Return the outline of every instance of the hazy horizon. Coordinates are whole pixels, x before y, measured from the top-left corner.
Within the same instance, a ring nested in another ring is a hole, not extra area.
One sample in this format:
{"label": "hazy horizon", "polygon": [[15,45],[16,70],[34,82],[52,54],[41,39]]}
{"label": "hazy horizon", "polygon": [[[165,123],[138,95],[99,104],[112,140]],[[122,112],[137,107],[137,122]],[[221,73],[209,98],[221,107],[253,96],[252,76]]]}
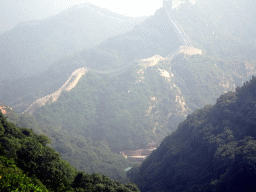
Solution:
{"label": "hazy horizon", "polygon": [[[112,11],[123,15],[132,16],[146,16],[153,15],[156,10],[162,6],[162,1],[158,1],[156,0],[148,2],[149,1],[143,0],[137,1],[133,0],[129,1],[122,1],[111,0],[107,1],[95,0],[74,0],[70,1],[66,0],[52,0],[54,1],[46,0],[26,0],[21,2],[13,0],[5,1],[1,0],[0,3],[0,32],[9,30],[16,26],[18,23],[27,21],[34,20],[44,19],[50,16],[55,15],[66,9],[67,9],[77,4],[83,3],[87,2],[101,7],[104,7]],[[143,6],[146,4],[148,6]]]}

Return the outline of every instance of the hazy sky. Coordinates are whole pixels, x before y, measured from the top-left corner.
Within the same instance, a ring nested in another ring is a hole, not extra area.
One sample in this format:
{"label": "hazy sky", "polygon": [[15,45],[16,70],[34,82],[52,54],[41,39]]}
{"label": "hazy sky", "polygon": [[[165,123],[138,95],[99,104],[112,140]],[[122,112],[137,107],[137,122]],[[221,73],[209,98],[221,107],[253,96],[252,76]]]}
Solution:
{"label": "hazy sky", "polygon": [[152,15],[157,9],[161,7],[162,3],[162,0],[53,0],[55,6],[61,6],[62,8],[66,8],[72,6],[72,5],[84,2],[89,2],[96,5],[101,5],[99,6],[105,7],[113,11],[123,14],[131,16]]}
{"label": "hazy sky", "polygon": [[58,13],[63,10],[68,8],[76,4],[87,2],[104,7],[116,12],[120,13],[124,15],[134,16],[151,15],[159,8],[160,8],[162,4],[162,0],[0,0],[0,32],[4,30],[10,29],[16,25],[20,22],[32,20],[42,19]]}

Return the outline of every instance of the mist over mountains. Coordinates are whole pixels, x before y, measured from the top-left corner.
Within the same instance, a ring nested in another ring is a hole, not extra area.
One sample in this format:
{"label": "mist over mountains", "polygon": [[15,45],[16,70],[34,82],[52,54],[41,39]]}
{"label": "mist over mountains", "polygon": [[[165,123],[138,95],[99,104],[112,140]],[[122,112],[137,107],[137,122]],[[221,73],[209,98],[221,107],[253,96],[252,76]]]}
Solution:
{"label": "mist over mountains", "polygon": [[112,36],[123,33],[132,29],[137,24],[141,22],[145,18],[136,18],[121,16],[106,10],[87,3],[79,6],[75,6],[56,15],[42,20],[34,20],[21,23],[11,30],[5,33],[0,36],[0,42],[1,74],[1,80],[8,79],[16,79],[21,77],[25,77],[37,75],[48,69],[53,63],[57,61],[63,56],[73,54],[85,48],[89,48],[95,46],[100,42]]}
{"label": "mist over mountains", "polygon": [[[122,181],[126,181],[130,179],[139,185],[141,191],[238,191],[242,188],[234,184],[234,180],[238,179],[244,187],[253,185],[255,173],[255,158],[253,122],[254,117],[253,108],[255,102],[253,101],[255,79],[247,82],[256,72],[256,55],[255,2],[251,0],[241,1],[236,0],[216,1],[175,1],[163,0],[163,7],[156,11],[154,15],[148,18],[128,18],[97,7],[85,4],[85,8],[76,6],[58,15],[36,23],[30,22],[0,36],[6,44],[2,48],[2,57],[3,79],[0,84],[0,101],[16,110],[20,115],[14,113],[9,117],[11,121],[30,128],[36,127],[36,132],[48,134],[52,141],[52,147],[60,153],[63,158],[81,170],[92,173],[96,171]],[[144,149],[151,141],[161,146],[139,166],[132,169],[126,178],[125,168],[135,165],[121,155],[120,151]],[[26,37],[20,42],[6,40],[22,34]],[[21,46],[25,46],[41,56],[30,54]],[[247,183],[242,178],[248,170],[250,174]],[[233,172],[244,165],[241,175]],[[15,60],[15,56],[20,54],[24,59]],[[20,74],[18,79],[12,78],[13,74]],[[225,188],[225,184],[236,187]],[[231,123],[237,118],[238,124]],[[16,50],[17,44],[22,47]],[[217,101],[217,105],[209,106]],[[222,162],[217,158],[225,158]],[[244,85],[241,89],[236,87]]]}
{"label": "mist over mountains", "polygon": [[54,1],[44,0],[40,1],[36,0],[32,1],[30,0],[20,1],[10,0],[8,1],[3,1],[1,2],[0,15],[0,27],[2,31],[6,31],[10,30],[18,24],[18,23],[26,21],[34,20],[43,19],[56,14],[61,11],[61,7],[51,6],[57,3]]}

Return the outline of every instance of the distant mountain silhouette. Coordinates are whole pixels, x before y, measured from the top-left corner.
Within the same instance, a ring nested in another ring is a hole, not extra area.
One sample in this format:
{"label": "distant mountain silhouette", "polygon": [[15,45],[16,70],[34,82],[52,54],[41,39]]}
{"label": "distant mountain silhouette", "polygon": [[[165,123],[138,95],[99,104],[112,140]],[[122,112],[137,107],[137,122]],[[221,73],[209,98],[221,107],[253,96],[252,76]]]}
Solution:
{"label": "distant mountain silhouette", "polygon": [[19,23],[15,28],[0,35],[0,65],[1,69],[0,74],[0,80],[9,79],[16,79],[20,77],[27,77],[32,75],[36,75],[46,70],[52,64],[58,60],[64,55],[73,54],[85,48],[93,47],[102,41],[110,37],[129,31],[136,25],[143,21],[146,17],[136,18],[122,16],[90,4],[84,4],[83,9],[76,6],[64,11],[59,14],[45,19]]}

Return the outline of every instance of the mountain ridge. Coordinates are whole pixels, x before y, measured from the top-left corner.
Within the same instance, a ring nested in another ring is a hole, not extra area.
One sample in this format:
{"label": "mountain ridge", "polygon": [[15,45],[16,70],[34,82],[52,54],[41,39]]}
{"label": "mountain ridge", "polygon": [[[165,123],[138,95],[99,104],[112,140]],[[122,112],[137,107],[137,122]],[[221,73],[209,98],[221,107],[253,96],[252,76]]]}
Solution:
{"label": "mountain ridge", "polygon": [[[57,100],[63,91],[69,91],[73,89],[77,84],[82,76],[85,75],[86,72],[91,70],[97,73],[118,73],[123,72],[124,69],[120,69],[109,71],[110,70],[102,71],[83,67],[78,69],[73,72],[62,86],[56,91],[51,94],[48,95],[38,99],[28,106],[29,107],[22,112],[23,113],[27,113],[32,114],[35,109],[36,111],[36,108],[40,107],[48,102],[53,102],[57,101]],[[179,54],[192,55],[201,54],[202,51],[193,47],[191,47],[181,46],[176,52],[170,55],[167,56],[169,57],[164,58],[160,56],[156,55],[150,58],[142,59],[141,60],[135,62],[146,62],[145,63],[149,62],[147,66],[152,66],[157,65],[158,61],[168,60],[170,63],[174,57]],[[159,69],[159,70],[163,77],[168,78],[170,77],[170,75],[167,71]],[[143,65],[142,63],[140,64]],[[146,69],[146,64],[145,67]]]}
{"label": "mountain ridge", "polygon": [[[164,8],[157,10],[156,15],[149,18],[139,26],[135,27],[133,31],[109,39],[93,49],[88,49],[84,50],[66,62],[56,64],[56,69],[69,67],[72,68],[86,67],[104,71],[131,66],[128,70],[113,76],[106,74],[97,74],[97,71],[88,72],[86,76],[83,76],[77,85],[70,93],[66,93],[60,96],[57,102],[46,105],[34,112],[37,120],[43,122],[44,120],[60,126],[71,123],[62,118],[57,120],[58,117],[51,110],[60,111],[62,117],[67,116],[71,111],[75,114],[79,114],[83,120],[79,126],[95,139],[106,140],[113,151],[117,151],[133,149],[144,147],[149,141],[154,140],[159,143],[165,134],[175,130],[179,122],[195,109],[202,107],[206,104],[213,103],[218,96],[224,92],[231,91],[251,74],[255,73],[254,66],[255,62],[251,64],[251,69],[245,67],[243,63],[211,56],[203,49],[188,47],[178,47],[184,43],[178,37],[178,31],[170,20]],[[171,56],[165,60],[159,60],[158,65],[153,65],[145,69],[139,63],[133,62],[140,58],[152,58],[151,53],[161,53],[153,55]],[[134,129],[121,144],[120,138],[124,138],[124,134],[119,130],[115,130],[119,127],[128,130],[134,126]],[[140,125],[143,132],[139,135],[141,142],[133,135],[138,132]],[[77,106],[77,111],[70,110],[68,112],[63,106],[72,107]],[[64,128],[65,131],[75,130],[72,124]],[[77,102],[82,106],[90,108],[90,112],[85,109],[79,109]],[[112,139],[121,145],[120,149],[113,145]],[[70,117],[71,122],[75,121],[76,116]],[[76,101],[76,102],[70,100],[72,94]],[[125,125],[120,125],[121,120],[127,123]],[[167,108],[168,104],[172,106],[172,110]],[[132,119],[131,122],[127,122],[127,117]],[[106,130],[111,130],[112,134],[108,134]],[[133,107],[135,102],[138,108]],[[89,94],[95,95],[93,99]],[[151,47],[150,52],[146,47]],[[106,119],[101,123],[101,118]],[[174,55],[168,55],[173,51]],[[140,99],[136,98],[140,94]],[[50,118],[47,114],[52,114]],[[148,120],[148,124],[143,123]],[[97,129],[99,133],[94,133]],[[142,135],[146,135],[144,140]],[[153,44],[157,45],[152,48]],[[91,76],[95,75],[95,79]],[[118,135],[114,139],[114,135]],[[99,85],[95,84],[97,81]],[[204,89],[200,88],[202,85]],[[153,100],[150,98],[157,98]],[[125,111],[124,106],[127,107]]]}
{"label": "mountain ridge", "polygon": [[[255,69],[256,63],[254,59],[237,51],[246,44],[235,39],[233,34],[229,34],[224,38],[221,27],[214,28],[215,36],[213,32],[213,25],[210,20],[205,23],[203,10],[200,11],[202,4],[180,4],[179,10],[171,9],[167,12],[163,6],[155,14],[129,32],[110,38],[91,49],[85,49],[52,65],[49,70],[38,78],[26,79],[31,82],[31,90],[16,99],[11,93],[6,96],[13,104],[22,111],[38,98],[53,93],[61,87],[75,70],[84,67],[90,70],[81,77],[79,81],[71,91],[63,91],[56,102],[49,102],[35,110],[33,114],[37,122],[52,127],[47,130],[55,141],[54,147],[68,160],[74,164],[74,158],[78,161],[80,166],[84,160],[98,159],[97,164],[81,166],[81,169],[93,171],[103,167],[109,167],[102,172],[108,174],[120,177],[123,173],[123,165],[128,165],[127,161],[121,159],[119,152],[146,148],[148,143],[154,141],[159,145],[164,137],[177,129],[179,123],[185,120],[186,116],[197,109],[209,104],[213,104],[219,96],[225,92],[234,91],[235,87],[240,86],[252,75],[256,73]],[[222,7],[214,6],[214,1],[205,1],[207,10],[209,5],[216,15],[223,15]],[[191,45],[186,47],[185,42],[178,36],[182,29],[189,38]],[[237,43],[231,54],[226,47]],[[89,149],[93,148],[93,153],[87,153],[84,146]],[[121,162],[109,161],[113,156]],[[33,82],[38,82],[42,86],[38,89]],[[170,21],[169,12],[177,22]],[[103,153],[100,149],[107,149],[108,154]],[[246,47],[246,50],[253,51],[253,47]],[[110,73],[99,73],[102,71],[110,71]],[[225,13],[231,15],[229,11],[225,9]],[[224,18],[223,23],[229,20]],[[223,39],[223,45],[219,44]],[[114,164],[119,168],[113,168]],[[98,148],[100,153],[95,152]],[[189,12],[194,16],[189,16]],[[34,87],[36,91],[31,91]]]}
{"label": "mountain ridge", "polygon": [[[95,46],[102,41],[110,37],[129,31],[137,24],[143,21],[145,17],[136,18],[121,16],[93,5],[88,5],[82,9],[75,8],[75,6],[54,16],[45,19],[33,21],[24,22],[16,26],[15,28],[0,35],[0,44],[1,72],[1,76],[0,80],[9,79],[17,79],[22,77],[26,77],[37,74],[46,70],[55,62],[65,55],[73,54],[83,49]],[[123,18],[122,21],[114,19],[115,17],[119,18]],[[100,13],[105,13],[105,15],[100,15]]]}

